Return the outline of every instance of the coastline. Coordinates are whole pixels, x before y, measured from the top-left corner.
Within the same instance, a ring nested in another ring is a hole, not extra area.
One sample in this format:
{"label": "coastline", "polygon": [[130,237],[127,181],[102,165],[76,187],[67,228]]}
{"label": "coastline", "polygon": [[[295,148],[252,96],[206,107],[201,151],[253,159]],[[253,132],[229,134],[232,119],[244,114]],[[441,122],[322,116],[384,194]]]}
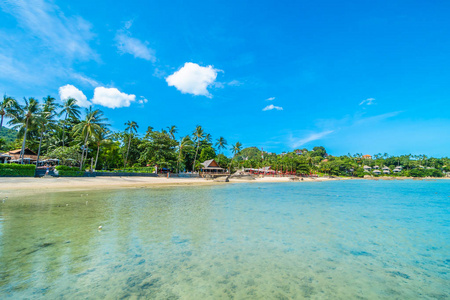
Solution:
{"label": "coastline", "polygon": [[[94,190],[107,190],[133,188],[155,188],[166,187],[189,186],[197,186],[218,185],[234,183],[270,183],[291,182],[288,177],[271,177],[257,178],[253,180],[241,179],[232,179],[228,182],[220,182],[198,178],[176,178],[154,177],[102,177],[93,178],[85,177],[63,177],[41,178],[19,177],[4,177],[0,179],[0,196],[19,195],[29,195],[56,192]],[[345,180],[348,178],[318,178],[316,179],[306,178],[302,181],[294,181],[297,182],[318,182],[334,180]]]}
{"label": "coastline", "polygon": [[[305,182],[318,182],[344,180],[396,180],[415,179],[408,177],[396,177],[364,178],[339,177],[331,178],[324,177],[314,178],[302,178],[304,180],[292,181],[287,177],[271,177],[255,178],[254,180],[242,179],[232,179],[228,182],[220,182],[198,178],[175,178],[153,177],[97,177],[93,178],[83,177],[63,177],[41,178],[19,177],[4,177],[0,179],[0,196],[21,196],[46,193],[92,190],[108,190],[134,188],[156,188],[167,187],[190,186],[200,186],[217,185],[239,183],[283,183],[294,182],[298,183]],[[417,180],[426,180],[449,179],[449,178],[414,178]]]}

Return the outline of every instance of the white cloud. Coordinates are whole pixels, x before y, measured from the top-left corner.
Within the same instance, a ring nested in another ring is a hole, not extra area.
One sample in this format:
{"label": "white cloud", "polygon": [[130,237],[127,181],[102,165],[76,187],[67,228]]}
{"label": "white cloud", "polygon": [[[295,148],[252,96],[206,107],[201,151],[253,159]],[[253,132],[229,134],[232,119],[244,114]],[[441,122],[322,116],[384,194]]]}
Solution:
{"label": "white cloud", "polygon": [[269,105],[264,108],[263,107],[263,111],[274,110],[272,109],[279,110],[283,110],[283,108],[279,106],[275,106],[272,104],[270,105]]}
{"label": "white cloud", "polygon": [[94,91],[94,96],[91,101],[95,104],[98,104],[106,107],[111,108],[129,107],[131,103],[136,100],[136,96],[132,94],[121,93],[118,89],[114,88],[97,87]]}
{"label": "white cloud", "polygon": [[0,2],[2,9],[14,16],[17,20],[20,26],[30,31],[33,37],[36,37],[43,41],[46,47],[55,51],[68,57],[86,60],[95,59],[98,55],[89,47],[88,40],[92,39],[93,35],[90,31],[91,25],[86,21],[80,17],[67,18],[56,5],[51,4],[41,0],[6,0]]}
{"label": "white cloud", "polygon": [[139,104],[143,104],[148,102],[148,101],[145,97],[141,96],[140,95],[140,99],[138,101]]}
{"label": "white cloud", "polygon": [[297,148],[312,141],[319,140],[335,131],[331,130],[327,130],[329,131],[325,131],[317,133],[312,133],[305,137],[297,139],[291,137],[291,147],[293,148]]}
{"label": "white cloud", "polygon": [[[90,83],[77,76],[77,72],[73,66],[75,62],[94,60],[99,61],[99,55],[91,48],[89,43],[94,36],[89,23],[79,16],[65,14],[53,1],[35,0],[1,0],[0,5],[0,10],[5,13],[4,18],[11,20],[0,27],[0,40],[2,41],[0,59],[0,77],[2,81],[10,83],[8,90],[15,89],[25,91],[31,91],[46,88],[58,87],[69,78],[82,86]],[[5,15],[10,14],[15,20]],[[40,73],[35,70],[42,70]]]}
{"label": "white cloud", "polygon": [[269,97],[271,98],[267,98],[266,101],[271,101],[275,100],[275,97]]}
{"label": "white cloud", "polygon": [[369,98],[364,100],[358,105],[364,105],[362,104],[371,105],[374,103],[375,99],[376,98]]}
{"label": "white cloud", "polygon": [[131,37],[129,33],[124,31],[117,33],[116,37],[117,47],[120,53],[127,53],[132,55],[136,58],[141,58],[152,62],[156,61],[154,50],[148,47],[147,43],[142,42],[138,39]]}
{"label": "white cloud", "polygon": [[195,95],[202,95],[207,97],[212,98],[212,96],[207,89],[211,85],[213,85],[217,77],[217,73],[221,70],[214,69],[211,65],[207,67],[203,67],[195,63],[190,62],[186,62],[183,67],[171,75],[166,78],[166,80],[169,86],[173,86],[183,93],[187,93]]}
{"label": "white cloud", "polygon": [[403,112],[401,111],[393,111],[395,112],[391,112],[383,114],[373,116],[364,118],[360,118],[354,121],[354,125],[370,124],[379,122],[384,120],[390,118],[397,116],[399,114]]}
{"label": "white cloud", "polygon": [[244,83],[239,82],[241,81],[235,80],[231,80],[233,81],[228,82],[228,85],[233,86],[240,86]]}
{"label": "white cloud", "polygon": [[95,80],[82,74],[76,73],[72,73],[72,77],[84,83],[86,83],[92,86],[93,87],[95,87],[99,85],[99,83]]}
{"label": "white cloud", "polygon": [[126,21],[124,26],[125,28],[126,29],[130,29],[133,24],[134,20],[128,20],[130,21]]}
{"label": "white cloud", "polygon": [[81,107],[89,107],[91,104],[87,99],[83,92],[74,86],[69,84],[66,85],[59,88],[59,93],[61,101],[63,101],[69,98],[73,98],[77,100],[77,104]]}

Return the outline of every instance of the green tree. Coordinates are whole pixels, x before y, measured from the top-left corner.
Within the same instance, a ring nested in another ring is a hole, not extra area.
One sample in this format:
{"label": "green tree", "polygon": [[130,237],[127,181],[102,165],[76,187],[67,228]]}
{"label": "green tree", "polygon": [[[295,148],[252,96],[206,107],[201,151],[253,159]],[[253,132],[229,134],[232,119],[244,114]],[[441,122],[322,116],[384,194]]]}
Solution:
{"label": "green tree", "polygon": [[94,169],[96,169],[97,164],[100,150],[100,146],[109,138],[109,130],[105,127],[107,126],[101,126],[98,131],[95,132],[93,138],[94,136],[94,141],[97,147],[97,152],[94,165]]}
{"label": "green tree", "polygon": [[207,148],[203,148],[200,154],[199,161],[202,162],[206,161],[207,160],[214,159],[216,156],[215,150],[211,147],[205,147]]}
{"label": "green tree", "polygon": [[198,152],[200,141],[204,136],[205,133],[204,132],[203,128],[199,125],[197,125],[195,130],[193,134],[194,136],[194,140],[196,143],[196,150],[193,165],[193,170],[195,169]]}
{"label": "green tree", "polygon": [[189,136],[184,136],[180,141],[178,148],[178,152],[177,169],[177,173],[181,172],[180,171],[180,166],[181,160],[183,156],[183,151],[185,148],[186,147],[192,144],[192,141]]}
{"label": "green tree", "polygon": [[231,170],[231,166],[237,154],[239,154],[242,148],[242,144],[240,142],[236,142],[236,144],[232,146],[231,151],[232,149],[233,157],[230,163],[230,172]]}
{"label": "green tree", "polygon": [[177,127],[175,125],[171,125],[173,126],[167,127],[169,131],[168,131],[170,135],[172,138],[172,139],[176,140],[175,135],[176,132],[177,134]]}
{"label": "green tree", "polygon": [[105,123],[108,120],[104,116],[102,111],[97,109],[95,110],[92,109],[92,106],[85,110],[86,115],[85,119],[73,127],[73,130],[76,135],[78,135],[84,139],[82,152],[80,164],[80,170],[83,170],[84,161],[88,153],[87,148],[88,138],[93,135],[104,127],[110,125]]}
{"label": "green tree", "polygon": [[15,99],[11,97],[7,97],[5,94],[3,97],[3,99],[0,103],[0,118],[1,116],[0,125],[0,131],[2,130],[4,117],[7,116],[5,117],[11,116],[10,113],[14,107],[17,107],[17,103]]}
{"label": "green tree", "polygon": [[77,119],[81,118],[80,117],[80,107],[76,104],[77,100],[73,98],[69,98],[63,101],[62,109],[59,114],[59,116],[65,115],[63,123],[63,139],[62,137],[63,148],[65,145],[65,126],[66,128],[68,118]]}
{"label": "green tree", "polygon": [[226,148],[227,144],[227,142],[224,137],[219,137],[217,140],[216,144],[215,144],[220,153],[222,153],[222,150]]}
{"label": "green tree", "polygon": [[28,99],[24,98],[25,105],[20,105],[18,104],[13,107],[10,112],[12,118],[9,122],[14,128],[19,130],[19,135],[23,135],[23,139],[20,157],[21,159],[21,164],[23,164],[24,153],[25,149],[26,140],[29,127],[35,127],[35,123],[36,119],[41,113],[39,102],[33,98]]}
{"label": "green tree", "polygon": [[136,122],[132,121],[128,121],[128,122],[124,124],[127,126],[125,130],[125,132],[128,132],[129,139],[128,144],[126,158],[124,164],[124,168],[126,168],[128,161],[128,156],[131,143],[131,139],[134,133],[137,133],[137,128],[139,128],[139,127]]}

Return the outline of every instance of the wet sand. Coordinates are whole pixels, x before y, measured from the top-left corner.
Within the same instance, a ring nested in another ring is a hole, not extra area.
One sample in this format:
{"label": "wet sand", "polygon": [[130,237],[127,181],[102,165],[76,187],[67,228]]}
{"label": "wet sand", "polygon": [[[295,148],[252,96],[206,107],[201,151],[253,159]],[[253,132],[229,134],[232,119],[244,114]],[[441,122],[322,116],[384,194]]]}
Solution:
{"label": "wet sand", "polygon": [[0,178],[0,196],[17,195],[25,195],[54,192],[85,190],[94,190],[132,188],[151,188],[175,186],[214,185],[246,182],[250,183],[273,182],[302,182],[338,180],[343,179],[317,178],[313,179],[309,178],[304,178],[304,180],[292,181],[286,177],[271,177],[257,178],[253,180],[239,179],[230,179],[230,183],[218,182],[201,178],[175,178],[153,177],[102,177],[93,178],[83,177],[62,177],[38,178],[6,177]]}

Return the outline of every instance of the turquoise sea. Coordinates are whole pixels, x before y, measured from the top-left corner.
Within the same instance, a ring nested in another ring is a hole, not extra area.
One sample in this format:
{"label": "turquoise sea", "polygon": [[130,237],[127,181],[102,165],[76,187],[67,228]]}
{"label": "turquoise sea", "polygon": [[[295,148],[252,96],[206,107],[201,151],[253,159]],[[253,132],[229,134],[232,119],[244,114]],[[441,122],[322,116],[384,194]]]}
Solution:
{"label": "turquoise sea", "polygon": [[450,180],[427,181],[382,181],[350,180],[346,181],[278,183],[243,183],[212,186],[135,189],[40,194],[39,196],[18,198],[11,197],[0,203],[0,299],[7,299],[247,299],[448,299],[450,294]]}

